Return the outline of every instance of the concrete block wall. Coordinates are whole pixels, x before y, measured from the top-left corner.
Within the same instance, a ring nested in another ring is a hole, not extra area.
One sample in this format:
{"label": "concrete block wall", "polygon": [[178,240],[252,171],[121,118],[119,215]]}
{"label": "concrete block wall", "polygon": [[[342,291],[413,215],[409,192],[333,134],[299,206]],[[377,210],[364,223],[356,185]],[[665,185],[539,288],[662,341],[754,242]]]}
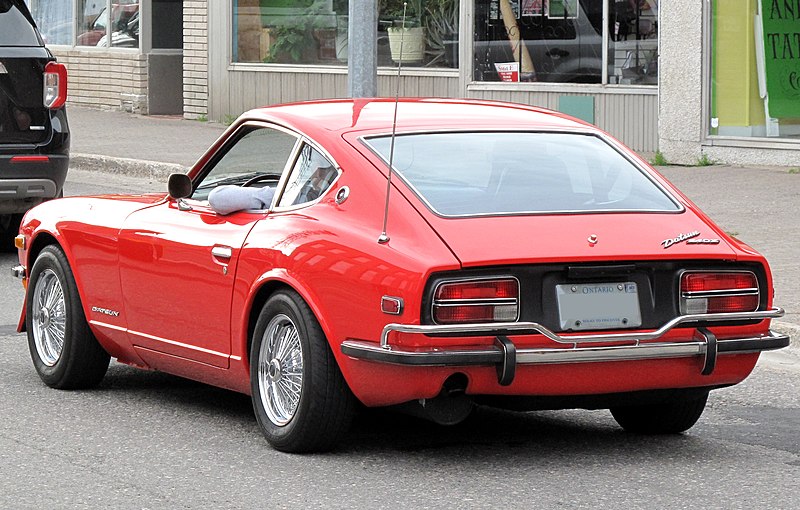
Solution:
{"label": "concrete block wall", "polygon": [[51,49],[61,63],[66,65],[68,72],[68,104],[72,104],[106,109],[119,110],[123,109],[147,115],[147,95],[148,77],[147,56],[138,53],[123,51],[101,51],[76,48],[59,49],[56,47]]}
{"label": "concrete block wall", "polygon": [[184,0],[183,13],[183,90],[184,118],[189,119],[207,118],[208,108],[208,0]]}

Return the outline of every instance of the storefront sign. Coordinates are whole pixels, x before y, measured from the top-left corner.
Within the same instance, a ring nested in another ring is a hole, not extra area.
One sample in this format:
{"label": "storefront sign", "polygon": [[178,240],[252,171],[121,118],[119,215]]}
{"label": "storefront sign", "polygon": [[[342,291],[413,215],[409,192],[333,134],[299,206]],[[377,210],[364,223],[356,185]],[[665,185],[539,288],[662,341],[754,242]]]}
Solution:
{"label": "storefront sign", "polygon": [[764,56],[766,80],[769,102],[769,115],[775,118],[800,118],[800,2],[796,0],[761,0],[762,4],[761,18],[763,25]]}
{"label": "storefront sign", "polygon": [[519,82],[519,63],[515,62],[509,63],[494,63],[497,72],[503,82]]}

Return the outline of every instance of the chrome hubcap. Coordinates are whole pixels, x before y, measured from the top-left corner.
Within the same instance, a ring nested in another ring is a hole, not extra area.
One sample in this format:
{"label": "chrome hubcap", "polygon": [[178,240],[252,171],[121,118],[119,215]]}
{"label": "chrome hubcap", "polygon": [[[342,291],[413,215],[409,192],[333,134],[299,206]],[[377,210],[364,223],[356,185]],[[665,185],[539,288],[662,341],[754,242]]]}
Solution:
{"label": "chrome hubcap", "polygon": [[40,274],[33,291],[31,308],[33,313],[32,324],[34,344],[40,359],[46,366],[54,366],[58,361],[62,353],[64,344],[66,323],[66,306],[62,286],[56,274],[50,269],[46,269]]}
{"label": "chrome hubcap", "polygon": [[260,347],[258,361],[258,379],[261,402],[270,421],[278,426],[284,426],[293,418],[298,406],[302,389],[303,369],[303,354],[298,330],[290,318],[282,313],[272,318],[267,327]]}

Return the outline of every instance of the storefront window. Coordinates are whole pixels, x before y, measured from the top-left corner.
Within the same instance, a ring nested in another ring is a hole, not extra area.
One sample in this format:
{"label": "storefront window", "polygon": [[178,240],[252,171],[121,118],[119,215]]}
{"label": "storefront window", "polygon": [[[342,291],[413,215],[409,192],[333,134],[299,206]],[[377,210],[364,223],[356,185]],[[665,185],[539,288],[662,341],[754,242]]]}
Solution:
{"label": "storefront window", "polygon": [[[346,65],[348,54],[348,0],[233,0],[233,36],[233,62],[254,62],[311,65]],[[403,0],[379,0],[378,65],[393,66],[402,60],[402,65],[457,68],[458,13],[459,0],[407,0],[405,31],[402,27]],[[403,56],[399,52],[399,43],[401,35],[403,39]]]}
{"label": "storefront window", "polygon": [[117,0],[113,1],[91,0],[78,0],[78,25],[77,46],[119,47],[139,48],[139,29],[140,25],[139,12],[139,3],[135,0]]}
{"label": "storefront window", "polygon": [[42,36],[47,45],[71,45],[73,36],[72,9],[71,2],[66,2],[63,0],[31,0],[29,7],[32,15],[36,22]]}
{"label": "storefront window", "polygon": [[[474,80],[481,81],[588,83],[603,83],[603,66],[607,67],[607,83],[634,84],[657,84],[657,34],[658,0],[475,0]],[[604,23],[608,26],[608,55],[603,55]],[[604,2],[608,2],[608,20],[603,18]]]}
{"label": "storefront window", "polygon": [[800,26],[800,13],[793,2],[775,2],[771,0],[715,0],[712,5],[712,27],[711,116],[709,130],[711,135],[746,137],[775,137],[800,139]]}

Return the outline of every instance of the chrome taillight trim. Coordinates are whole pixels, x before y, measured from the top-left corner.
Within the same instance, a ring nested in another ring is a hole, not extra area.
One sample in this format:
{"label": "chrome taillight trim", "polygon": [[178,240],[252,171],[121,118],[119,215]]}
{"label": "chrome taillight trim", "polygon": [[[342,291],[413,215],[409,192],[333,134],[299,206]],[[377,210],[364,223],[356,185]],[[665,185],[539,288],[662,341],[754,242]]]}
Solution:
{"label": "chrome taillight trim", "polygon": [[680,290],[682,284],[683,278],[687,273],[692,274],[728,274],[732,273],[743,274],[750,274],[758,286],[758,277],[753,271],[745,270],[694,270],[688,269],[680,271],[678,276],[679,294],[680,295],[679,306],[681,314],[686,314],[688,300],[695,299],[702,299],[718,297],[725,297],[748,296],[754,295],[758,297],[756,301],[756,307],[753,311],[757,310],[760,302],[760,287],[740,289],[723,289],[706,291],[684,292]]}
{"label": "chrome taillight trim", "polygon": [[[481,277],[448,279],[438,282],[433,289],[430,309],[431,319],[435,324],[440,325],[436,320],[436,316],[435,311],[437,307],[474,306],[506,306],[515,305],[517,308],[516,318],[505,321],[511,323],[519,320],[521,309],[521,287],[519,279],[512,275],[498,275]],[[450,300],[437,300],[435,297],[441,285],[487,281],[498,281],[500,280],[513,280],[517,286],[517,298],[466,299]]]}
{"label": "chrome taillight trim", "polygon": [[669,321],[656,330],[644,332],[579,335],[559,335],[541,324],[532,322],[503,322],[449,325],[417,325],[390,323],[383,328],[380,343],[381,348],[390,349],[389,336],[392,332],[429,335],[446,334],[458,334],[464,336],[484,336],[507,335],[540,334],[558,343],[576,345],[580,343],[591,343],[625,341],[641,342],[658,339],[679,325],[690,323],[700,323],[730,321],[743,321],[779,318],[785,315],[784,309],[775,307],[765,311],[683,315]]}

